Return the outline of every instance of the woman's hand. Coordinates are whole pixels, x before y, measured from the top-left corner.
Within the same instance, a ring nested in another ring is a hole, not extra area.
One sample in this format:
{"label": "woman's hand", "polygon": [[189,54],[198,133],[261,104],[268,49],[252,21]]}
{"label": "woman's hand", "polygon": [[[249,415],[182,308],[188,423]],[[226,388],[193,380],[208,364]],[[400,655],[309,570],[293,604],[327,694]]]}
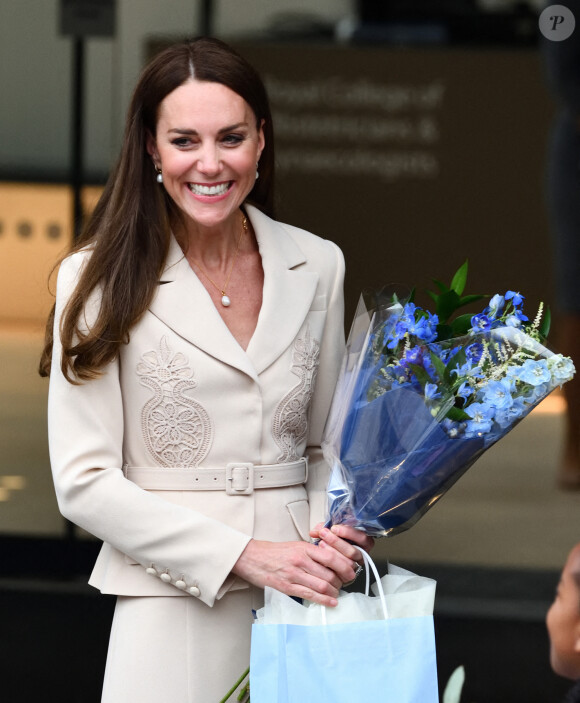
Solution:
{"label": "woman's hand", "polygon": [[[327,541],[322,541],[317,545],[306,542],[277,542],[260,541],[251,539],[231,571],[235,574],[258,587],[270,586],[288,595],[305,599],[330,607],[336,606],[338,593],[343,583],[351,581],[355,578],[356,562],[344,553],[346,549],[340,544],[341,549],[337,549]],[[350,545],[354,554],[356,549]],[[338,542],[343,542],[337,537]]]}
{"label": "woman's hand", "polygon": [[364,562],[360,549],[368,553],[374,545],[374,539],[370,537],[360,530],[346,525],[334,525],[329,529],[324,527],[323,523],[320,523],[311,530],[310,535],[313,539],[321,540],[319,544],[324,544],[337,550],[347,558],[363,566]]}

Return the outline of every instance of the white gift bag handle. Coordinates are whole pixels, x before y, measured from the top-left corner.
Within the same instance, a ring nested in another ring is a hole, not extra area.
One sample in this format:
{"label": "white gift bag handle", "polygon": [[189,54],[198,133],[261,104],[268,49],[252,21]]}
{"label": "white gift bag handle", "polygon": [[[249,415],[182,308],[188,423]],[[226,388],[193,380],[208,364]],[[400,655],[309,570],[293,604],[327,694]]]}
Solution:
{"label": "white gift bag handle", "polygon": [[366,569],[366,574],[365,595],[369,596],[370,586],[370,571],[372,570],[381,602],[381,604],[385,620],[388,619],[388,611],[383,586],[377,569],[373,561],[366,551],[360,550],[364,560]]}
{"label": "white gift bag handle", "polygon": [[[368,596],[370,591],[370,573],[372,569],[378,592],[385,621],[388,619],[388,611],[384,591],[378,571],[372,559],[365,551],[360,549],[365,565],[366,580],[365,589],[365,595]],[[322,607],[321,610],[322,624],[327,625],[326,611],[326,607]]]}

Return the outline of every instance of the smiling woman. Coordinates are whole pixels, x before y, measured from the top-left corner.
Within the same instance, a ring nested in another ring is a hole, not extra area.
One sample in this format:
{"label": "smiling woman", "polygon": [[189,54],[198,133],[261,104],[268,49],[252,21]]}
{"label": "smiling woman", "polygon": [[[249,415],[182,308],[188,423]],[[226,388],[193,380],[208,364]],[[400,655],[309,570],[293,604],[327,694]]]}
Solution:
{"label": "smiling woman", "polygon": [[343,257],[337,246],[303,230],[273,220],[273,133],[267,97],[259,75],[242,57],[220,41],[202,38],[166,49],[146,67],[134,92],[120,159],[78,245],[60,266],[54,317],[49,322],[41,372],[50,375],[49,434],[52,467],[59,506],[65,516],[105,542],[90,581],[103,592],[118,595],[102,699],[104,703],[169,700],[215,703],[248,663],[252,610],[261,606],[264,585],[332,607],[342,584],[354,580],[356,566],[373,541],[353,528],[322,529],[328,469],[319,446],[343,352]]}
{"label": "smiling woman", "polygon": [[168,95],[161,103],[155,135],[148,135],[147,148],[166,191],[185,216],[176,223],[174,233],[192,266],[200,276],[214,302],[221,302],[223,308],[229,308],[233,299],[238,303],[232,311],[220,310],[222,317],[242,347],[246,348],[256,326],[262,300],[263,272],[255,238],[242,236],[249,228],[240,208],[254,184],[256,170],[264,145],[263,119],[258,123],[252,110],[244,99],[225,85],[191,78]]}

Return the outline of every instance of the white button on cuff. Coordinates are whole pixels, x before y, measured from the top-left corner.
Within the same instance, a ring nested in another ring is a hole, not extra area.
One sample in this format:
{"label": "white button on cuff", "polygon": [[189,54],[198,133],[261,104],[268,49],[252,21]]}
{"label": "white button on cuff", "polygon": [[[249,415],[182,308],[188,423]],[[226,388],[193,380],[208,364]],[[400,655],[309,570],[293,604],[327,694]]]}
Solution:
{"label": "white button on cuff", "polygon": [[169,573],[167,572],[165,572],[161,574],[160,577],[163,582],[167,583],[171,582],[171,577]]}
{"label": "white button on cuff", "polygon": [[175,586],[180,589],[183,590],[185,589],[187,585],[185,581],[181,579],[180,578],[177,582],[176,580]]}
{"label": "white button on cuff", "polygon": [[200,590],[197,586],[193,586],[188,589],[188,590],[191,595],[195,597],[199,597],[200,595]]}
{"label": "white button on cuff", "polygon": [[151,566],[146,569],[146,573],[149,575],[154,576],[158,575],[156,569],[152,566]]}

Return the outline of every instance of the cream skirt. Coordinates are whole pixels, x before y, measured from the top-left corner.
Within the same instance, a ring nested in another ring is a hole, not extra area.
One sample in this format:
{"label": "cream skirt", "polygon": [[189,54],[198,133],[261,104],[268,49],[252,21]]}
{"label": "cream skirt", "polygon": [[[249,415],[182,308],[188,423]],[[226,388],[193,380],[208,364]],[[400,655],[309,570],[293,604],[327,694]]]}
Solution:
{"label": "cream skirt", "polygon": [[252,610],[261,607],[263,595],[259,589],[250,588],[229,592],[211,608],[193,597],[118,597],[112,627],[101,703],[218,703],[249,664],[251,626],[253,619]]}

